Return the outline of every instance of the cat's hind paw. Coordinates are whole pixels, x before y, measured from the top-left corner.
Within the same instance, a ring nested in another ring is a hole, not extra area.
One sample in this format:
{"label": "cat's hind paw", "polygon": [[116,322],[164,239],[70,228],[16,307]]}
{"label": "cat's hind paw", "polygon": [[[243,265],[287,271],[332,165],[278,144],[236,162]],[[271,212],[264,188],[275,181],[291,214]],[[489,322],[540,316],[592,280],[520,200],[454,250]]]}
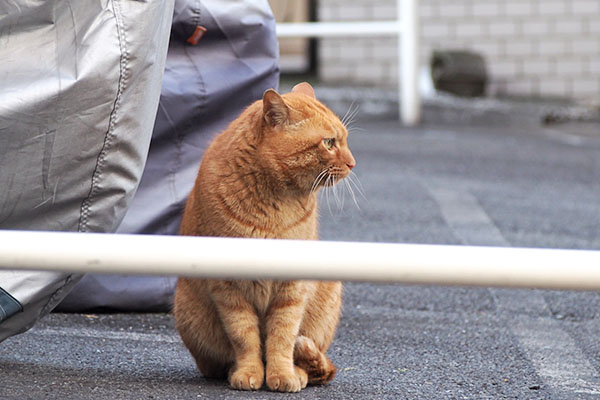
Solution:
{"label": "cat's hind paw", "polygon": [[295,364],[306,372],[308,376],[308,382],[312,385],[321,385],[330,382],[336,374],[337,370],[335,366],[324,353],[320,351],[312,340],[304,336],[299,336],[296,340],[294,352],[294,360]]}

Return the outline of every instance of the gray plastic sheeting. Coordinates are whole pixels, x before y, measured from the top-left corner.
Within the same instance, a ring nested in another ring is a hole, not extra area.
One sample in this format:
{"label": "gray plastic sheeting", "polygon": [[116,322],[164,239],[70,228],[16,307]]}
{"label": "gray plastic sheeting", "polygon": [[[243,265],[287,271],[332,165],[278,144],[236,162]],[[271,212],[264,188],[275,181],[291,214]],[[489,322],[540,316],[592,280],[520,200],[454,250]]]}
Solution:
{"label": "gray plastic sheeting", "polygon": [[[131,1],[109,0],[78,1],[15,0],[0,2],[0,229],[99,232],[114,232],[120,224],[136,190],[144,167],[157,108],[172,18],[173,2],[162,0]],[[23,309],[0,323],[0,340],[30,327],[38,318],[51,310],[80,277],[59,273],[1,271],[0,286],[22,305]],[[35,243],[31,243],[31,251],[35,251]]]}
{"label": "gray plastic sheeting", "polygon": [[[202,154],[212,139],[250,103],[261,98],[265,89],[277,87],[279,77],[277,44],[274,20],[266,1],[221,1],[176,1],[175,11],[160,101],[147,163],[140,186],[118,231],[122,233],[171,234],[177,233],[185,200],[195,180]],[[171,306],[176,277],[131,277],[108,275],[86,275],[58,308],[63,311],[80,311],[94,309],[103,309],[133,311],[167,311]],[[197,45],[191,45],[186,41],[195,31],[198,25],[207,30]]]}

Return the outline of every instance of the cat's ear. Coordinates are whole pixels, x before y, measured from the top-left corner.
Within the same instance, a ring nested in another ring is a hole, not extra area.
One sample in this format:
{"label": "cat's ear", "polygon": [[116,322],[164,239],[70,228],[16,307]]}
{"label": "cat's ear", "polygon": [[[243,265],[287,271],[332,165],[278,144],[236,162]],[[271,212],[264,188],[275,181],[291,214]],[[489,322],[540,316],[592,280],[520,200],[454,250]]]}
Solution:
{"label": "cat's ear", "polygon": [[263,113],[265,121],[272,126],[282,125],[288,120],[289,112],[288,108],[285,103],[282,97],[273,89],[269,89],[265,91],[263,98]]}
{"label": "cat's ear", "polygon": [[315,93],[313,87],[307,82],[301,82],[293,87],[292,92],[295,92],[304,94],[314,99],[315,98]]}

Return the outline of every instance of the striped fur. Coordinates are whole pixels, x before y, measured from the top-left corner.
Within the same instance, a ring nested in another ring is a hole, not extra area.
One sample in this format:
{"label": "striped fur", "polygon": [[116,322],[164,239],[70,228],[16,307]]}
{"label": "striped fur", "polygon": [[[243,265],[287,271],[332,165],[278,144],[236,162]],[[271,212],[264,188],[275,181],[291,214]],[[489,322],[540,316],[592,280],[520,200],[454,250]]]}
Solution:
{"label": "striped fur", "polygon": [[[347,144],[347,131],[337,116],[315,99],[311,86],[305,83],[296,86],[292,92],[282,96],[272,90],[266,91],[263,99],[251,105],[216,138],[206,151],[193,189],[187,201],[180,232],[184,235],[288,239],[317,239],[317,190],[332,180],[324,178],[331,175],[337,181],[348,175],[355,163]],[[340,315],[342,286],[340,282],[294,281],[262,281],[208,280],[179,278],[174,309],[177,329],[203,375],[208,378],[227,378],[234,389],[257,390],[265,383],[270,390],[294,392],[303,389],[308,383],[323,384],[332,380],[337,370],[325,354],[333,339]],[[329,148],[323,139],[335,138],[335,145]]]}

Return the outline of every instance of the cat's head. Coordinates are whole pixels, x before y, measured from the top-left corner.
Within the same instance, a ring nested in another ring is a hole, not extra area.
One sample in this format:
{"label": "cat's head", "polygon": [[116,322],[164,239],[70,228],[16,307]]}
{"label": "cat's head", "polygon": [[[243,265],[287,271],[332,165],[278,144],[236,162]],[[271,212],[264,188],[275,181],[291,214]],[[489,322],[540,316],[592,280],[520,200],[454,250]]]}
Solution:
{"label": "cat's head", "polygon": [[321,187],[333,185],[349,175],[356,162],[348,146],[348,132],[346,127],[334,113],[315,98],[314,91],[310,84],[304,82],[295,86],[290,93],[281,95],[271,88],[264,93],[262,102],[263,106],[262,137],[260,149],[263,159],[276,177],[299,191],[308,193]]}

